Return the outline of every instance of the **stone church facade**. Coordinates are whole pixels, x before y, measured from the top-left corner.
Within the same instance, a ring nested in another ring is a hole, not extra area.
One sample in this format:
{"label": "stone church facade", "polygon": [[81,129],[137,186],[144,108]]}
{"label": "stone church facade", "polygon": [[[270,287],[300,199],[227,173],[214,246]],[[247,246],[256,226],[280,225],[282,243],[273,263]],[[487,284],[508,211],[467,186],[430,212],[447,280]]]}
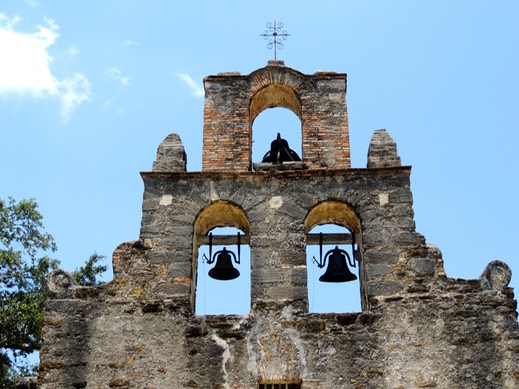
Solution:
{"label": "stone church facade", "polygon": [[[139,240],[120,244],[113,253],[114,280],[96,287],[78,287],[64,270],[53,273],[49,282],[53,297],[47,304],[38,382],[41,389],[93,388],[309,389],[364,388],[519,388],[519,333],[516,302],[510,284],[511,270],[504,262],[492,261],[477,280],[450,279],[444,272],[441,252],[415,230],[409,166],[402,166],[395,143],[385,130],[375,130],[369,147],[366,168],[351,168],[345,73],[323,72],[307,75],[285,66],[281,60],[272,62],[248,75],[227,72],[205,78],[203,167],[201,172],[187,172],[185,151],[177,134],[171,134],[159,145],[152,172],[140,173],[145,184]],[[234,247],[236,236],[209,237],[214,227],[235,227],[242,232],[241,243],[250,247],[250,313],[245,315],[195,315],[197,273],[200,247],[212,243]],[[356,263],[362,311],[351,313],[309,313],[306,253],[307,246],[324,242],[352,246],[351,256]],[[261,112],[270,107],[285,107],[301,118],[302,161],[279,163],[255,163],[251,162],[252,122]],[[348,233],[317,237],[310,230],[325,223],[345,227]]]}

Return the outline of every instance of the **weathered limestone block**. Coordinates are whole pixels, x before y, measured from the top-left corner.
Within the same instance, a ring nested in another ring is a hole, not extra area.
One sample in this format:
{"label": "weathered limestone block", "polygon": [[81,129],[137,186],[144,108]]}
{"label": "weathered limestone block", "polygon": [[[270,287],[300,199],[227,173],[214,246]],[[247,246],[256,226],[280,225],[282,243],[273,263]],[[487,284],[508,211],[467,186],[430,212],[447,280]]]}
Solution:
{"label": "weathered limestone block", "polygon": [[512,274],[511,270],[507,264],[501,261],[496,260],[489,263],[484,270],[480,278],[483,285],[484,285],[497,290],[503,290],[507,288],[511,280]]}
{"label": "weathered limestone block", "polygon": [[153,171],[162,172],[173,172],[186,171],[187,157],[179,135],[175,133],[172,133],[165,138],[163,142],[159,146],[157,152],[157,157],[153,164]]}
{"label": "weathered limestone block", "polygon": [[396,142],[390,136],[385,129],[379,129],[374,132],[369,146],[368,155],[368,161],[367,168],[375,168],[394,167],[401,166],[401,161],[398,155]]}
{"label": "weathered limestone block", "polygon": [[70,273],[62,269],[55,269],[50,275],[48,281],[48,285],[50,292],[61,296],[68,295],[72,294],[78,285]]}

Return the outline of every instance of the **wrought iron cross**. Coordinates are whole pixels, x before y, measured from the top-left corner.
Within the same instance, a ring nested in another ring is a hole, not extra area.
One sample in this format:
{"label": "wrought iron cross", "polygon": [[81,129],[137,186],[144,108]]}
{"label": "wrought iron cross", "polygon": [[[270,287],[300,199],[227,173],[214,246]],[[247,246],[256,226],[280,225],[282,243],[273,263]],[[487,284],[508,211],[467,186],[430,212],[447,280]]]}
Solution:
{"label": "wrought iron cross", "polygon": [[267,48],[270,49],[274,48],[275,60],[277,60],[277,49],[283,49],[284,45],[282,44],[282,40],[286,40],[290,34],[288,34],[286,30],[282,30],[285,25],[281,22],[276,22],[274,19],[274,23],[270,22],[266,24],[267,30],[265,30],[263,34],[260,34],[260,36],[263,36],[265,40],[268,40]]}

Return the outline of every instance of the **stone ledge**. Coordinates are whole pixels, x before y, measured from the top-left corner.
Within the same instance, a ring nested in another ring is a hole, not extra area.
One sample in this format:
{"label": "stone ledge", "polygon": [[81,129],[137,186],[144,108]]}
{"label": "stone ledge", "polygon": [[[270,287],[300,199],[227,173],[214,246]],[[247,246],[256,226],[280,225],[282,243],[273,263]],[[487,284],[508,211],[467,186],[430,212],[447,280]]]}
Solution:
{"label": "stone ledge", "polygon": [[280,164],[270,163],[253,163],[253,167],[254,171],[280,171],[303,170],[304,166],[303,162],[299,161],[292,162],[284,162]]}
{"label": "stone ledge", "polygon": [[[182,172],[166,172],[144,171],[139,173],[143,179],[150,178],[154,178],[164,180],[176,180],[184,178],[186,179],[191,178],[195,179],[199,178],[206,179],[250,178],[266,176],[267,177],[293,177],[297,178],[314,177],[331,177],[336,176],[355,177],[384,175],[401,174],[410,175],[412,166],[400,166],[396,167],[372,168],[325,169],[312,169],[268,171],[267,172],[255,171],[212,171]],[[264,173],[269,173],[268,176]]]}

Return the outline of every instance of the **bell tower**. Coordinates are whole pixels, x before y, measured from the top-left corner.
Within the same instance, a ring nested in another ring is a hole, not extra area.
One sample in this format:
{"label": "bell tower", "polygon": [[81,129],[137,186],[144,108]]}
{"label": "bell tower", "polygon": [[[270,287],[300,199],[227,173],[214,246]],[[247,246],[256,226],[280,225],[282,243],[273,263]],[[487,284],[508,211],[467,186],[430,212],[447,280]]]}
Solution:
{"label": "bell tower", "polygon": [[290,110],[300,118],[302,125],[302,150],[303,168],[308,170],[327,169],[350,169],[350,152],[348,118],[346,104],[346,74],[319,71],[312,75],[306,75],[285,66],[283,61],[269,61],[267,66],[245,76],[235,73],[223,73],[205,78],[203,167],[203,171],[223,171],[244,172],[254,170],[251,159],[252,125],[256,117],[265,109],[275,107],[282,107]]}
{"label": "bell tower", "polygon": [[[454,387],[517,388],[519,345],[516,304],[510,284],[511,270],[503,261],[492,261],[477,280],[452,279],[445,274],[441,252],[416,231],[410,182],[411,167],[402,165],[395,142],[385,129],[376,130],[370,140],[365,167],[351,167],[345,74],[322,71],[307,75],[285,66],[282,61],[269,61],[268,65],[249,74],[223,73],[205,78],[202,172],[186,172],[186,154],[178,134],[169,134],[159,146],[152,170],[140,173],[145,186],[139,240],[123,243],[113,251],[114,280],[97,287],[78,287],[64,270],[54,274],[49,285],[53,298],[48,302],[41,354],[40,389],[77,388],[211,388],[284,389]],[[251,161],[252,123],[264,109],[281,106],[292,111],[301,119],[302,155],[295,155],[281,135],[275,139],[262,161]],[[198,266],[208,248],[206,274],[224,286],[248,277],[251,292],[233,288],[231,298],[249,298],[249,309],[243,314],[198,314],[196,303],[202,275]],[[306,254],[310,246],[320,248],[314,256],[320,272],[316,282],[330,283],[349,282],[358,284],[359,294],[329,294],[328,299],[359,299],[361,308],[356,312],[315,313],[309,310],[309,275]],[[329,224],[343,228],[339,233],[314,233],[314,229]],[[220,227],[230,227],[238,233],[212,235]],[[249,259],[239,250],[246,245],[250,252]]]}

